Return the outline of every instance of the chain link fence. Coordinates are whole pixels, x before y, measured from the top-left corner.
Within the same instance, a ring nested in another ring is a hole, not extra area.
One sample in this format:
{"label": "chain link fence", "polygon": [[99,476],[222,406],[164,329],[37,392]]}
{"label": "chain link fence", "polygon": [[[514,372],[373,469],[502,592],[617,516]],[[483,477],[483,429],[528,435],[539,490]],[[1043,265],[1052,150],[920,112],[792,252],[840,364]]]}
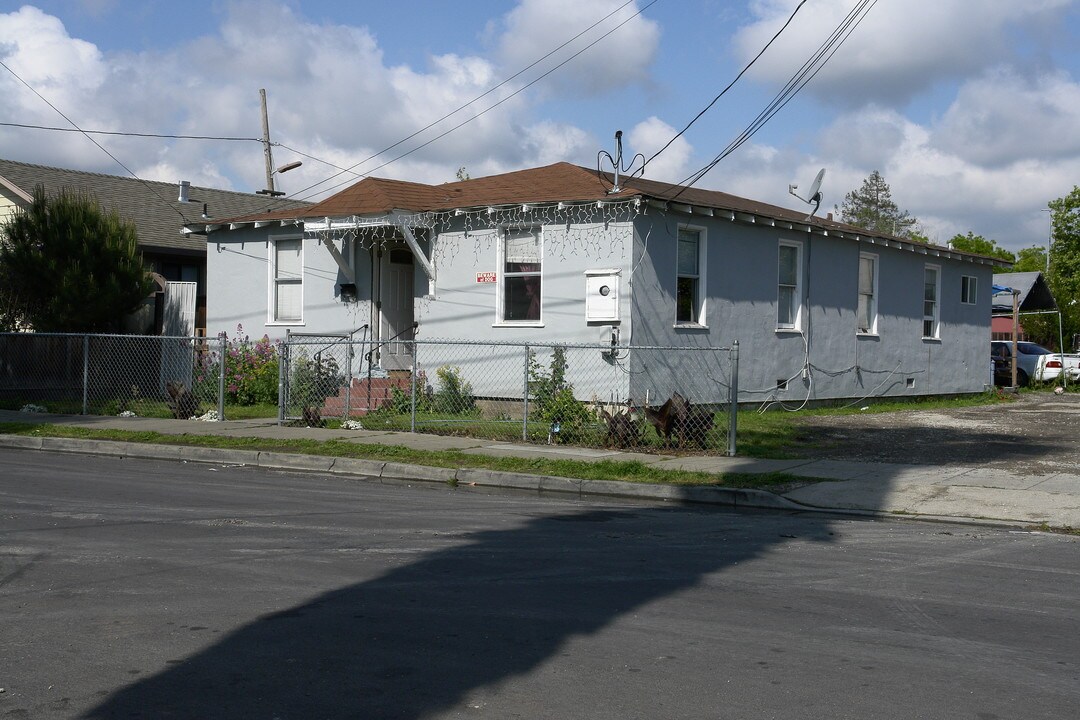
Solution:
{"label": "chain link fence", "polygon": [[358,421],[364,428],[446,434],[536,443],[615,448],[648,452],[676,448],[689,452],[734,454],[738,348],[622,347],[600,344],[516,344],[431,340],[389,341],[382,344],[340,336],[291,335],[282,346],[282,384],[281,421],[321,425],[331,419]]}
{"label": "chain link fence", "polygon": [[193,418],[221,409],[223,340],[194,337],[175,337],[33,333],[1,333],[0,338],[0,407],[6,409],[104,415],[130,414],[147,417]]}
{"label": "chain link fence", "polygon": [[709,454],[735,454],[738,348],[626,347],[603,344],[524,344],[402,339],[374,342],[365,335],[288,334],[284,341],[238,339],[29,333],[0,333],[0,407],[5,409],[171,418],[277,417],[279,422],[321,426],[350,420],[368,429],[437,433],[522,442],[654,452],[670,449]]}

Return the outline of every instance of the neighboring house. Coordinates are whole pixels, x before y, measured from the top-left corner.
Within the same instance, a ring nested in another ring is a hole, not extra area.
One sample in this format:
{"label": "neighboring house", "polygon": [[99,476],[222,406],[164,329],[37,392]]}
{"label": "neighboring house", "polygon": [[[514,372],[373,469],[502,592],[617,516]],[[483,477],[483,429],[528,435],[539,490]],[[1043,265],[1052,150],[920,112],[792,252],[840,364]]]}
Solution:
{"label": "neighboring house", "polygon": [[[993,296],[991,334],[991,340],[1013,340],[1013,290],[1017,290],[1018,316],[1034,313],[1057,312],[1058,307],[1042,272],[1023,272],[1021,273],[996,273],[993,277],[994,292]],[[1028,340],[1020,323],[1017,328],[1017,340]]]}
{"label": "neighboring house", "polygon": [[[0,223],[17,209],[29,206],[35,186],[43,185],[48,193],[53,194],[65,189],[93,194],[104,209],[116,209],[122,217],[134,223],[137,230],[140,249],[147,265],[160,276],[159,287],[164,290],[164,281],[194,283],[184,288],[184,296],[195,296],[195,328],[206,329],[206,243],[180,231],[184,224],[201,219],[204,203],[209,217],[226,217],[263,210],[271,203],[266,196],[198,187],[191,187],[189,203],[178,203],[178,184],[141,180],[134,178],[64,169],[0,159]],[[162,311],[159,302],[154,327],[142,328],[157,333],[161,331]],[[307,203],[277,200],[273,206],[304,207]]]}
{"label": "neighboring house", "polygon": [[[740,347],[740,400],[816,400],[872,396],[968,393],[982,391],[986,382],[992,276],[998,260],[872,233],[823,218],[726,194],[627,177],[614,192],[611,176],[561,162],[550,166],[435,186],[370,177],[307,209],[188,224],[187,231],[208,235],[208,332],[233,331],[240,322],[248,335],[283,338],[286,333],[346,333],[369,324],[375,342],[410,336],[415,321],[419,339],[443,338],[526,343],[591,343],[617,341],[620,346]],[[676,390],[700,403],[724,399],[724,368],[702,375],[679,352],[652,353],[618,353],[620,367],[607,369],[611,384],[601,389],[574,382],[579,398],[662,399]],[[521,397],[521,373],[494,380],[489,350],[460,349],[452,364],[461,367],[478,395]],[[412,359],[386,352],[379,359],[385,370],[408,370]]]}

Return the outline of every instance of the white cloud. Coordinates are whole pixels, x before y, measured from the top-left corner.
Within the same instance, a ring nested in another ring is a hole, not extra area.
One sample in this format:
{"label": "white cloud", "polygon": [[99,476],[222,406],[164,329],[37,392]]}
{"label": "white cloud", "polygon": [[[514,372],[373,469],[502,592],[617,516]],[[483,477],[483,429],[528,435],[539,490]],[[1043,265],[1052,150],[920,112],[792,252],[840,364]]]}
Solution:
{"label": "white cloud", "polygon": [[1064,72],[1059,72],[1028,78],[1009,68],[998,68],[964,85],[944,116],[936,133],[936,144],[953,152],[970,162],[992,166],[1008,165],[1026,158],[1052,161],[1063,156],[1080,154],[1080,86]]}
{"label": "white cloud", "polygon": [[[807,87],[807,91],[825,99],[847,105],[858,105],[870,101],[892,106],[901,105],[918,93],[933,87],[942,81],[966,77],[980,72],[983,68],[1015,59],[1020,45],[1016,36],[1027,34],[1036,39],[1048,21],[1066,11],[1072,0],[949,0],[907,0],[876,3],[842,47]],[[849,0],[821,0],[803,7],[787,30],[754,66],[754,76],[774,84],[784,83],[813,55],[856,4]],[[739,57],[746,61],[759,52],[790,15],[798,0],[756,0],[750,4],[756,21],[740,30],[734,38]]]}
{"label": "white cloud", "polygon": [[[626,85],[645,82],[659,44],[660,32],[658,24],[641,16],[633,17],[638,10],[635,3],[623,7],[625,0],[524,0],[502,20],[502,35],[499,41],[499,57],[507,71],[514,72],[529,65],[594,23],[616,10],[615,14],[537,67],[536,74],[553,66],[584,47],[591,46],[564,68],[547,79],[547,85],[565,93],[587,92],[603,93]],[[599,40],[610,34],[602,44]]]}
{"label": "white cloud", "polygon": [[[693,149],[684,137],[679,137],[653,161],[649,163],[644,176],[650,179],[668,182],[678,182],[684,179],[691,171],[689,163]],[[628,135],[627,150],[643,154],[647,159],[665,146],[676,134],[678,130],[654,116],[639,123],[631,129]]]}
{"label": "white cloud", "polygon": [[[521,85],[509,84],[484,96],[500,79],[500,69],[484,56],[431,55],[424,67],[387,64],[377,40],[367,28],[307,20],[285,5],[230,3],[217,31],[175,48],[137,53],[102,54],[93,44],[69,36],[62,22],[31,7],[0,17],[0,56],[83,128],[257,138],[261,129],[258,88],[267,88],[272,140],[342,166],[389,177],[441,182],[453,179],[455,170],[464,164],[473,175],[518,168],[528,164],[586,157],[591,142],[583,131],[568,123],[537,121]],[[263,154],[259,143],[146,140],[98,136],[99,141],[134,170],[149,177],[172,181],[181,178],[239,190],[263,187]],[[65,167],[123,173],[112,160],[81,136],[24,132],[0,134],[0,156]],[[0,77],[0,90],[9,101],[0,111],[4,121],[52,125],[64,124],[56,113],[9,77]],[[303,188],[337,171],[307,158],[304,168],[289,175],[286,187]],[[515,22],[523,22],[544,7],[528,1]],[[639,19],[626,25],[633,32],[655,32],[655,26]],[[283,163],[296,155],[279,147],[274,156]],[[439,118],[483,95],[481,100],[444,120]],[[596,81],[614,82],[612,74],[604,71]],[[394,159],[433,139],[431,143],[399,160]],[[529,34],[551,44],[550,34]]]}

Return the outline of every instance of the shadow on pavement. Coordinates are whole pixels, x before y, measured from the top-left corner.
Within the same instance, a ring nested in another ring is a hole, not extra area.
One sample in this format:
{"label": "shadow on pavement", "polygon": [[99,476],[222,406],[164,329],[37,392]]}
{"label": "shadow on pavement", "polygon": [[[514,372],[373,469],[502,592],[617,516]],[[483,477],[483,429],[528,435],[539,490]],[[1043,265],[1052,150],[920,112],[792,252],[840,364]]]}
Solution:
{"label": "shadow on pavement", "polygon": [[417,718],[454,708],[465,710],[473,692],[534,670],[576,637],[592,635],[646,604],[700,583],[704,576],[757,556],[788,537],[797,523],[801,538],[830,542],[829,520],[773,513],[751,518],[723,512],[632,506],[526,519],[520,527],[479,532],[462,544],[434,552],[379,577],[324,594],[313,601],[259,618],[212,646],[158,674],[117,691],[85,716],[91,718]]}

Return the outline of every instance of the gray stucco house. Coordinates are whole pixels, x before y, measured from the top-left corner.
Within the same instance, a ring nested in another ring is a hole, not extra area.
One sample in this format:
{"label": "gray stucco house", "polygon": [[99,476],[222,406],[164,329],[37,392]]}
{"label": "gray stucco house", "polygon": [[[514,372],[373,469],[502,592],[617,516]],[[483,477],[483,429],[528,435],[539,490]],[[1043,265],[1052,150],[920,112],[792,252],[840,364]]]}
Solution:
{"label": "gray stucco house", "polygon": [[[283,338],[286,332],[346,333],[366,325],[375,341],[415,337],[539,343],[617,343],[620,348],[641,346],[722,347],[740,341],[740,401],[787,401],[980,392],[987,382],[993,259],[873,233],[823,218],[722,193],[627,177],[616,190],[609,175],[561,162],[550,166],[438,185],[368,178],[311,207],[186,225],[186,231],[207,236],[208,333],[233,332],[240,323],[247,335]],[[661,398],[678,389],[701,403],[716,400],[717,378],[702,378],[675,353],[637,360],[632,350],[621,356],[625,372],[611,374],[618,398]],[[408,344],[399,353],[385,352],[379,360],[385,370],[407,371],[411,361]],[[521,394],[520,375],[476,390],[492,396]],[[486,362],[462,349],[453,363],[465,367]]]}

